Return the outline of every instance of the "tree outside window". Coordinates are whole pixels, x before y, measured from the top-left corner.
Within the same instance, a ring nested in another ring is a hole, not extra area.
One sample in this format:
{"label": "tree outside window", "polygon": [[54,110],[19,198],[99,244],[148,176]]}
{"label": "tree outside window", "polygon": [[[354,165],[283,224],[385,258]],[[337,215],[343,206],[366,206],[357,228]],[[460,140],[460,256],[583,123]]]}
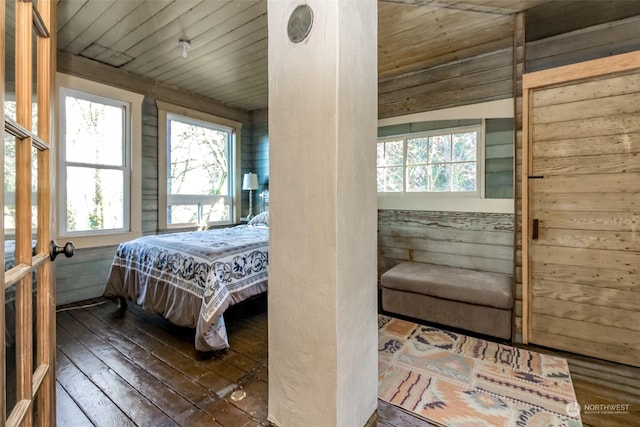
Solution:
{"label": "tree outside window", "polygon": [[232,130],[215,124],[176,115],[170,114],[167,121],[168,130],[167,153],[167,225],[186,224],[207,224],[231,222],[231,204],[230,167]]}
{"label": "tree outside window", "polygon": [[457,193],[464,192],[476,192],[478,184],[477,169],[478,136],[480,130],[454,129],[454,130],[431,132],[426,134],[416,135],[377,142],[378,156],[378,192],[384,193],[403,192]]}
{"label": "tree outside window", "polygon": [[127,105],[120,102],[71,91],[64,96],[64,136],[65,192],[66,200],[65,207],[66,231],[71,233],[126,229],[127,225],[126,200],[128,196],[127,192],[128,171],[126,151],[127,144]]}

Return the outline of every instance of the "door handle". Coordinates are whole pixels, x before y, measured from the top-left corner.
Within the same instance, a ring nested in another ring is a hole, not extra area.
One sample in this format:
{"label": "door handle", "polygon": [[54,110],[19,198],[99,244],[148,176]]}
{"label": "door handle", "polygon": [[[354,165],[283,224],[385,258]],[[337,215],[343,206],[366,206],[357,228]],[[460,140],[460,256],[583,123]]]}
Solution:
{"label": "door handle", "polygon": [[539,235],[539,221],[537,218],[532,220],[532,240],[537,240]]}
{"label": "door handle", "polygon": [[73,242],[68,242],[63,246],[58,246],[55,240],[51,240],[50,245],[50,257],[51,261],[55,261],[56,257],[60,254],[64,254],[68,259],[74,255],[75,247]]}

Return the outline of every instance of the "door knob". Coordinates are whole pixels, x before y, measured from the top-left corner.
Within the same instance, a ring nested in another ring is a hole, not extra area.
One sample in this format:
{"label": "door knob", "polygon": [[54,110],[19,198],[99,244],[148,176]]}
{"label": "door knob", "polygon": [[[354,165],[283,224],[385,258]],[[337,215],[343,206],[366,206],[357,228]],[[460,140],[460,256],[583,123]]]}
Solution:
{"label": "door knob", "polygon": [[55,261],[56,257],[60,254],[64,254],[68,259],[74,255],[75,247],[72,242],[68,242],[63,246],[58,246],[54,239],[50,243],[50,257],[51,261]]}

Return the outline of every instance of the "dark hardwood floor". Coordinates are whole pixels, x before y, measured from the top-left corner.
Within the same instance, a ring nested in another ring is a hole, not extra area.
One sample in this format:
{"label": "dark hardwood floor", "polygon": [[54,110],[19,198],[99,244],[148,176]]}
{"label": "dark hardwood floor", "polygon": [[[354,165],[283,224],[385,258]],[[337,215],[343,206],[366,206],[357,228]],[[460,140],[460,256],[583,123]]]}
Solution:
{"label": "dark hardwood floor", "polygon": [[[173,426],[252,426],[267,425],[268,371],[267,312],[265,297],[259,297],[230,309],[225,315],[231,348],[225,351],[203,354],[195,351],[193,343],[194,330],[174,326],[156,315],[148,314],[132,303],[123,314],[112,301],[91,307],[59,311],[57,318],[57,414],[59,426]],[[627,426],[640,425],[640,373],[638,369],[569,355],[574,384],[580,404],[630,404],[628,415],[582,414],[586,426]],[[378,414],[367,425],[416,427],[430,425],[392,406],[379,402]],[[104,302],[97,299],[73,305],[78,306]]]}
{"label": "dark hardwood floor", "polygon": [[[125,313],[120,313],[114,302],[88,308],[58,312],[57,320],[58,426],[77,425],[119,426],[124,425],[157,426],[183,425],[188,426],[248,426],[267,425],[267,399],[268,391],[266,298],[254,300],[228,311],[226,317],[231,346],[231,350],[205,354],[195,351],[193,342],[194,330],[173,326],[158,316],[147,313],[130,303]],[[239,389],[246,395],[240,398]]]}

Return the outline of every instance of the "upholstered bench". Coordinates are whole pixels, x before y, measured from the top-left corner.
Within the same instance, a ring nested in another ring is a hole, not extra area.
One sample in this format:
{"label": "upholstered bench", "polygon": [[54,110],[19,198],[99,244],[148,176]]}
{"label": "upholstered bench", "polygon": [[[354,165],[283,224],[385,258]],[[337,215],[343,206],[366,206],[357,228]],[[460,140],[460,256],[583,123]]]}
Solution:
{"label": "upholstered bench", "polygon": [[502,274],[429,264],[414,262],[404,262],[390,269],[381,276],[382,298],[382,308],[386,311],[505,339],[511,338],[512,312],[514,302],[512,290],[512,277]]}

